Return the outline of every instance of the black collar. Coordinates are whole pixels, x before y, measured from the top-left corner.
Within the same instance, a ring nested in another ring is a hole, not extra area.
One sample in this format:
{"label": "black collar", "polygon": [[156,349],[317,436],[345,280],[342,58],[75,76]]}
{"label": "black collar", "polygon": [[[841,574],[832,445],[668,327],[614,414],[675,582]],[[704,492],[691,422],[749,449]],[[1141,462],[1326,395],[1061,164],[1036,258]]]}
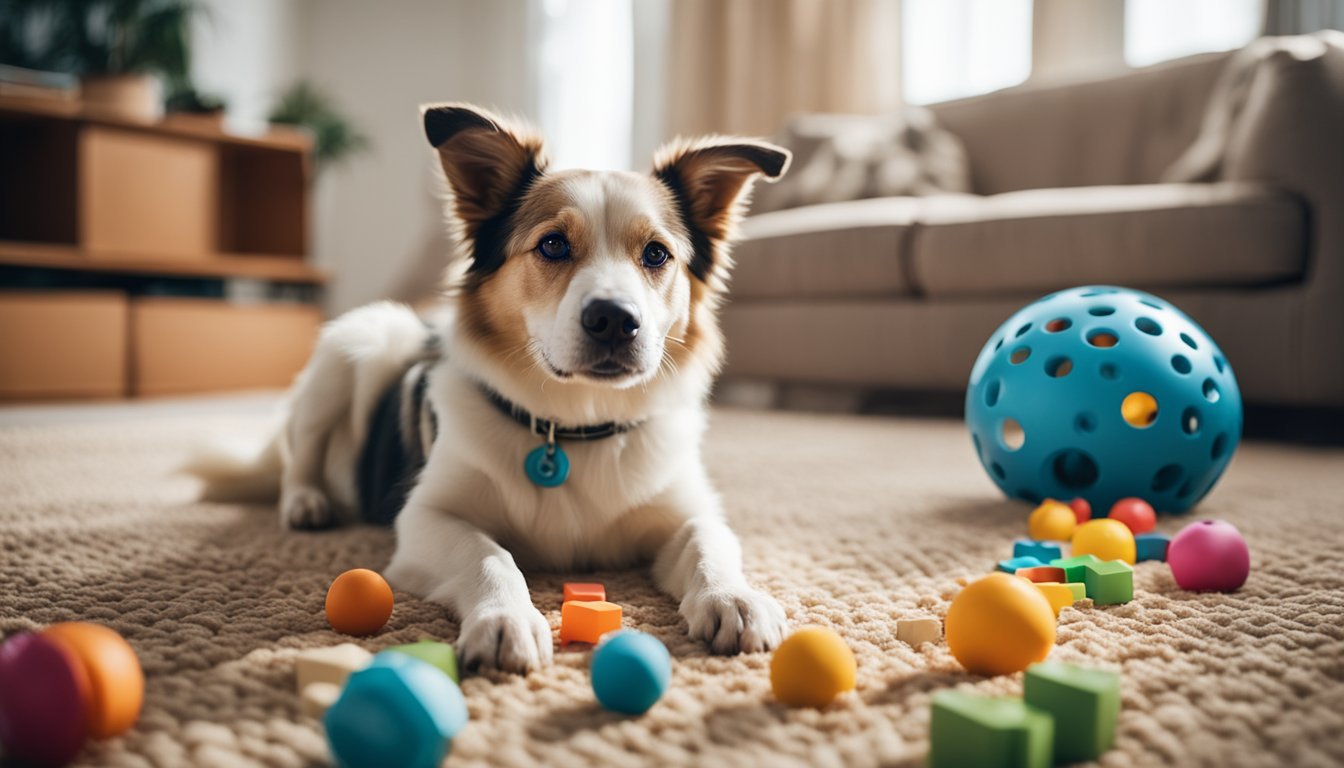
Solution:
{"label": "black collar", "polygon": [[564,427],[553,421],[535,416],[520,406],[508,400],[482,383],[479,387],[488,401],[499,411],[530,430],[533,434],[553,440],[597,440],[628,432],[638,427],[643,422],[607,422],[599,424],[574,427]]}

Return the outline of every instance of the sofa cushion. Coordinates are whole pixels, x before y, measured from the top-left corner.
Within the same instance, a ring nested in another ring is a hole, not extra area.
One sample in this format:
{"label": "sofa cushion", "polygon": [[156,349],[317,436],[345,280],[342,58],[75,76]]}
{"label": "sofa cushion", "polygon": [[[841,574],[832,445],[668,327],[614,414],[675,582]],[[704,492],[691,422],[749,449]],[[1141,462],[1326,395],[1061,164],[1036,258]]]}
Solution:
{"label": "sofa cushion", "polygon": [[891,296],[909,294],[912,289],[906,273],[908,239],[920,198],[895,197],[814,205],[762,214],[745,220],[740,229],[741,239],[733,250],[735,263],[731,295],[736,299],[787,299],[864,296]]}
{"label": "sofa cushion", "polygon": [[1046,292],[1079,284],[1112,283],[1153,288],[1262,285],[1301,277],[1306,259],[1304,207],[1297,198],[1272,188],[1251,183],[1222,182],[1213,184],[1173,184],[1031,190],[987,197],[955,196],[925,199],[910,253],[912,279],[919,290],[931,296],[1000,294],[1007,292]]}

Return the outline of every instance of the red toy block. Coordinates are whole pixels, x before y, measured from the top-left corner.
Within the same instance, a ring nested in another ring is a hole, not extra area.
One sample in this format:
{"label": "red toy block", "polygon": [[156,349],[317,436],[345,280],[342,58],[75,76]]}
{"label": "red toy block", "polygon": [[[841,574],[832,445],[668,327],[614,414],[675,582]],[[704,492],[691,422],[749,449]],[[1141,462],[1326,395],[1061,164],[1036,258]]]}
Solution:
{"label": "red toy block", "polygon": [[606,601],[606,594],[604,585],[597,583],[565,583],[563,587],[563,602],[578,601]]}
{"label": "red toy block", "polygon": [[1054,582],[1061,583],[1066,581],[1064,568],[1049,566],[1037,566],[1035,567],[1020,568],[1015,571],[1015,575],[1036,583],[1047,582]]}

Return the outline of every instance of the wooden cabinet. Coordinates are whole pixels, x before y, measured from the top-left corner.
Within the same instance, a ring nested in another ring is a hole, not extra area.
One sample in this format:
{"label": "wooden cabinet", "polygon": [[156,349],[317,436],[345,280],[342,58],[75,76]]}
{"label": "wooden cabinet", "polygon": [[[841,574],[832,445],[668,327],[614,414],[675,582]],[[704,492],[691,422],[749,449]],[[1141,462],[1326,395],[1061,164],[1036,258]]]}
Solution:
{"label": "wooden cabinet", "polygon": [[[310,352],[321,317],[316,301],[326,276],[308,262],[310,140],[299,132],[278,130],[261,137],[233,136],[209,125],[175,122],[140,123],[71,102],[0,98],[0,398],[148,395],[288,385]],[[236,278],[249,280],[249,294],[286,296],[284,304],[231,303],[229,286]]]}

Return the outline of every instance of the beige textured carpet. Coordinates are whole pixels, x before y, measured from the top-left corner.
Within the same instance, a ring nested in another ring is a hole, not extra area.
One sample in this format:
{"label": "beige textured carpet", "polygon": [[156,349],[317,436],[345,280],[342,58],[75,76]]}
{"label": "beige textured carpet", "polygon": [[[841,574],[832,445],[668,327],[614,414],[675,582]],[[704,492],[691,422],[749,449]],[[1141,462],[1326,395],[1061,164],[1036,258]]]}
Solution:
{"label": "beige textured carpet", "polygon": [[[976,464],[959,423],[718,411],[706,454],[744,543],[749,577],[781,600],[794,624],[832,625],[850,642],[859,660],[859,690],[825,711],[787,710],[770,697],[765,655],[720,659],[686,638],[674,605],[639,572],[598,574],[633,625],[662,638],[675,658],[671,691],[645,718],[627,718],[598,710],[586,682],[587,652],[560,651],[553,667],[527,677],[474,677],[463,682],[472,720],[458,739],[447,765],[915,765],[924,761],[930,693],[952,685],[994,694],[1020,693],[1020,676],[985,679],[964,674],[942,645],[911,649],[893,636],[896,618],[918,612],[944,613],[959,578],[985,573],[1025,528],[1025,507],[1001,500]],[[269,509],[193,503],[194,483],[167,475],[194,438],[207,433],[260,434],[261,417],[178,408],[167,412],[115,411],[84,422],[0,427],[0,634],[76,618],[107,623],[123,633],[137,649],[148,676],[147,703],[139,725],[126,737],[85,750],[86,764],[131,766],[312,765],[328,759],[319,725],[300,716],[291,681],[295,650],[343,641],[326,627],[321,610],[328,580],[348,567],[385,565],[392,545],[389,533],[367,529],[318,534],[282,533]],[[1182,593],[1161,563],[1138,566],[1136,601],[1124,606],[1065,610],[1053,658],[1123,669],[1123,703],[1117,743],[1101,764],[1122,767],[1178,764],[1331,766],[1344,764],[1344,453],[1253,444],[1242,449],[1219,489],[1192,515],[1233,520],[1251,542],[1254,569],[1246,587],[1234,595]],[[390,626],[364,644],[372,650],[428,635],[452,641],[457,628],[438,608],[401,594]],[[561,574],[532,576],[533,598],[555,626],[559,618]],[[1161,529],[1174,532],[1182,521],[1164,520]]]}

